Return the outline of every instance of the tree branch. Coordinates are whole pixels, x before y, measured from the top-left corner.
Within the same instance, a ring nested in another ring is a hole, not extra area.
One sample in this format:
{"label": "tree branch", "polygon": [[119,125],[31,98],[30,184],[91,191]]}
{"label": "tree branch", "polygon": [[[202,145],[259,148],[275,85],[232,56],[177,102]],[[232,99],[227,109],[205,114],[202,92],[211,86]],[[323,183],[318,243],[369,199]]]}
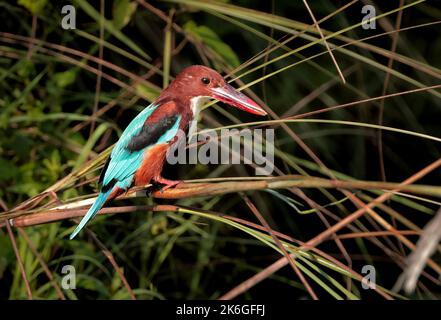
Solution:
{"label": "tree branch", "polygon": [[[288,175],[281,177],[273,177],[265,179],[228,181],[212,183],[207,182],[187,183],[182,183],[173,188],[162,191],[155,191],[148,194],[154,198],[171,199],[177,199],[197,197],[204,197],[238,192],[271,189],[308,188],[347,189],[372,190],[394,190],[398,189],[403,192],[429,196],[441,197],[441,187],[426,185],[401,185],[397,183],[370,181],[352,181],[334,180],[315,177],[308,177],[297,175]],[[25,201],[26,205],[18,205],[17,207],[0,215],[0,227],[4,226],[8,219],[14,227],[22,227],[46,223],[83,216],[87,211],[88,206],[93,202],[94,198],[68,203],[48,209],[29,210],[35,207],[35,202],[40,202],[42,197],[38,195],[33,199]],[[103,208],[99,214],[108,214],[150,210],[161,211],[176,211],[177,206],[131,206]],[[140,197],[145,197],[151,188],[150,184],[149,186],[131,188],[127,193],[117,198],[122,199]]]}

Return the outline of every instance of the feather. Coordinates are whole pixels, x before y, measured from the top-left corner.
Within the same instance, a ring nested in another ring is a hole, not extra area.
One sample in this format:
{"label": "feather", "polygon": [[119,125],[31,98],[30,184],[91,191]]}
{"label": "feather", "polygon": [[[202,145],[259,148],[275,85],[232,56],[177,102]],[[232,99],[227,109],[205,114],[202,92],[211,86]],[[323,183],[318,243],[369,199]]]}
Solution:
{"label": "feather", "polygon": [[144,125],[141,131],[129,141],[126,149],[133,152],[146,148],[148,146],[153,145],[160,142],[161,137],[165,134],[171,129],[173,130],[173,126],[176,126],[179,116],[176,114],[172,114],[174,115],[164,117],[163,119],[154,123],[148,123]]}
{"label": "feather", "polygon": [[110,194],[112,190],[112,189],[107,190],[109,191],[103,192],[105,193],[100,192],[96,200],[82,219],[80,223],[72,233],[70,236],[70,240],[71,240],[80,232],[90,219],[92,219],[98,212],[104,204]]}
{"label": "feather", "polygon": [[109,164],[102,180],[103,186],[107,185],[114,179],[117,181],[121,181],[134,174],[136,170],[142,162],[143,154],[144,149],[136,152],[129,152],[126,148],[132,138],[139,134],[148,118],[158,106],[152,104],[135,117],[125,130],[117,143],[111,153]]}

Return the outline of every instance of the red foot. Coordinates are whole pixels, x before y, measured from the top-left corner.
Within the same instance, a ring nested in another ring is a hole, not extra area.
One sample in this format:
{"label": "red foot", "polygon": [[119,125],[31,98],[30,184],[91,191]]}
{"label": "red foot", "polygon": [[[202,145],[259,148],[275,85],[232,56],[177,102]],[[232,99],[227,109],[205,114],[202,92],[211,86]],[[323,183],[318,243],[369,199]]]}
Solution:
{"label": "red foot", "polygon": [[183,181],[179,181],[169,180],[162,177],[158,177],[155,181],[161,184],[162,184],[166,185],[161,189],[161,193],[162,192],[168,189],[177,185]]}

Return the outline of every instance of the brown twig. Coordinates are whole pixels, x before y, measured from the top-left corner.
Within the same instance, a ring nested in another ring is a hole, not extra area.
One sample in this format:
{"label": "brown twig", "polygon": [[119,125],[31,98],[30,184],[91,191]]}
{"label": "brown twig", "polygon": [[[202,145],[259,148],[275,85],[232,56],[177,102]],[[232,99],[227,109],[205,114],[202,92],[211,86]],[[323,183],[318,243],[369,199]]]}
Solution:
{"label": "brown twig", "polygon": [[[333,180],[315,177],[306,177],[298,175],[288,175],[283,177],[276,177],[268,179],[256,180],[232,181],[213,183],[183,183],[173,188],[168,189],[164,191],[156,191],[151,194],[154,198],[175,199],[211,196],[215,195],[267,189],[286,189],[295,187],[302,188],[310,188],[349,189],[403,191],[412,193],[423,194],[441,197],[441,187],[433,186],[403,184],[366,181],[353,181]],[[6,212],[0,215],[0,227],[3,226],[6,219],[11,219],[13,226],[22,227],[50,222],[82,216],[86,209],[55,210],[55,209],[38,212],[31,212],[24,210],[19,211],[17,210]],[[110,208],[105,208],[101,210],[102,214],[116,213],[120,210],[130,212],[130,210],[145,210],[146,206],[128,206],[130,207]],[[118,198],[120,199],[140,197],[145,197],[145,187],[135,187],[126,194]],[[32,202],[26,201],[27,205],[33,207]],[[40,197],[34,198],[40,201]],[[394,193],[389,193],[390,197]]]}
{"label": "brown twig", "polygon": [[[387,181],[386,177],[386,173],[384,160],[383,147],[383,132],[380,128],[378,131],[377,143],[378,141],[379,160],[381,176],[382,181]],[[387,66],[388,70],[386,73],[382,91],[382,96],[386,95],[391,75],[389,71],[393,66],[394,61],[394,57],[390,55]],[[380,108],[378,118],[378,124],[383,126],[384,108],[385,101],[383,98],[380,102]],[[399,32],[397,32],[392,35],[391,53],[395,53],[397,48]],[[398,13],[395,25],[395,31],[400,29],[403,12],[402,8]],[[404,0],[400,0],[399,6],[401,9],[404,5]]]}
{"label": "brown twig", "polygon": [[411,230],[397,230],[396,232],[386,231],[374,231],[364,232],[354,233],[342,234],[337,236],[338,239],[347,239],[362,238],[373,237],[396,236],[397,233],[403,235],[418,235],[422,233],[417,231]]}
{"label": "brown twig", "polygon": [[[88,210],[88,208],[83,208],[81,209],[51,210],[47,210],[37,213],[20,216],[16,218],[10,220],[14,227],[25,227],[48,223],[84,216]],[[102,215],[105,214],[126,213],[133,212],[150,210],[153,208],[150,206],[125,206],[121,207],[102,208],[99,213]]]}
{"label": "brown twig", "polygon": [[[32,294],[32,293],[28,279],[24,267],[23,262],[21,258],[12,229],[9,221],[6,221],[6,228],[12,244],[14,252],[15,255],[18,263],[25,286],[29,301],[33,299]],[[0,200],[0,205],[4,211],[8,210],[8,208],[4,202]]]}
{"label": "brown twig", "polygon": [[25,286],[27,294],[29,300],[32,300],[33,298],[32,292],[30,286],[29,281],[27,277],[23,262],[20,256],[20,255],[12,229],[9,222],[7,222],[6,225],[7,231],[11,241],[11,243],[13,247],[14,253],[16,257],[18,264]]}
{"label": "brown twig", "polygon": [[308,2],[305,0],[303,0],[303,2],[314,23],[314,24],[318,31],[320,36],[321,37],[328,52],[333,62],[342,81],[344,85],[346,82],[345,78],[336,60],[322,31],[312,11],[309,6]]}

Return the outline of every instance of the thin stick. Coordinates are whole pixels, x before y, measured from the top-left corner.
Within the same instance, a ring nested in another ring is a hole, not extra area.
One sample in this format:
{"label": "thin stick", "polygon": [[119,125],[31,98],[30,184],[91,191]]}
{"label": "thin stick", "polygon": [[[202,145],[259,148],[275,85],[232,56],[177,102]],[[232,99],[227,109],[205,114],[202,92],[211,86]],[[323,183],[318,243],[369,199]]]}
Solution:
{"label": "thin stick", "polygon": [[96,80],[95,93],[91,124],[90,129],[90,136],[95,129],[96,119],[95,115],[98,109],[99,100],[101,88],[102,71],[103,51],[104,24],[104,0],[100,0],[100,15],[102,16],[99,22],[99,51],[98,57],[99,59],[98,68],[98,72]]}
{"label": "thin stick", "polygon": [[[81,209],[51,210],[48,210],[32,214],[24,215],[14,219],[9,219],[10,223],[15,227],[25,227],[43,224],[63,220],[69,219],[77,217],[83,217],[87,212],[89,208],[83,208]],[[124,213],[128,213],[140,211],[152,210],[152,206],[126,206],[122,207],[102,208],[99,213],[101,215],[105,214]]]}
{"label": "thin stick", "polygon": [[66,300],[65,296],[60,288],[57,283],[44,259],[38,251],[26,233],[22,228],[17,228],[17,229],[20,234],[25,240],[28,246],[31,250],[39,262],[48,278],[49,279],[51,284],[54,288],[58,296],[61,300]]}
{"label": "thin stick", "polygon": [[334,64],[341,79],[345,85],[346,81],[342,72],[341,71],[339,66],[336,60],[322,31],[318,24],[316,19],[306,0],[302,0],[305,5],[320,35],[324,43],[326,48],[329,53]]}
{"label": "thin stick", "polygon": [[[7,231],[11,241],[16,258],[18,263],[25,286],[27,292],[28,298],[28,300],[33,300],[32,293],[22,260],[20,256],[12,229],[9,221],[7,221],[6,224]],[[0,202],[0,206],[7,212],[8,208],[2,199]]]}
{"label": "thin stick", "polygon": [[374,101],[379,100],[383,100],[386,98],[390,98],[398,96],[406,95],[412,93],[422,92],[441,88],[441,83],[436,85],[426,87],[413,89],[379,96],[355,101],[343,104],[337,105],[316,110],[288,117],[285,119],[292,119],[303,118],[322,113],[328,112],[334,110],[345,108],[347,107]]}
{"label": "thin stick", "polygon": [[349,239],[360,238],[377,237],[392,236],[396,236],[397,233],[403,235],[420,235],[421,233],[420,231],[408,230],[397,230],[396,232],[386,231],[374,231],[364,232],[352,233],[342,234],[337,236],[338,239]]}
{"label": "thin stick", "polygon": [[[37,20],[38,19],[37,15],[34,14],[32,17],[31,34],[31,38],[35,39],[36,38]],[[26,57],[29,61],[32,57],[34,45],[33,44],[29,46],[26,56]]]}
{"label": "thin stick", "polygon": [[6,224],[7,231],[10,238],[19,268],[21,272],[22,278],[24,282],[28,298],[28,300],[33,300],[32,292],[30,286],[26,273],[23,262],[20,256],[20,255],[12,229],[10,224],[9,221]]}
{"label": "thin stick", "polygon": [[[384,161],[383,146],[383,132],[380,128],[378,131],[377,143],[378,142],[379,159],[380,169],[382,181],[387,181],[386,177],[386,173]],[[382,95],[386,95],[391,75],[389,70],[393,68],[394,58],[392,54],[388,59],[388,65],[387,63],[388,70],[386,73],[382,91]],[[392,34],[392,38],[391,53],[395,53],[397,48],[398,41],[399,31]],[[385,101],[383,98],[380,102],[380,108],[378,118],[378,124],[383,126],[384,109],[384,105]],[[402,9],[398,12],[395,27],[395,31],[400,29],[403,11]],[[400,0],[399,7],[404,7],[404,0]]]}

